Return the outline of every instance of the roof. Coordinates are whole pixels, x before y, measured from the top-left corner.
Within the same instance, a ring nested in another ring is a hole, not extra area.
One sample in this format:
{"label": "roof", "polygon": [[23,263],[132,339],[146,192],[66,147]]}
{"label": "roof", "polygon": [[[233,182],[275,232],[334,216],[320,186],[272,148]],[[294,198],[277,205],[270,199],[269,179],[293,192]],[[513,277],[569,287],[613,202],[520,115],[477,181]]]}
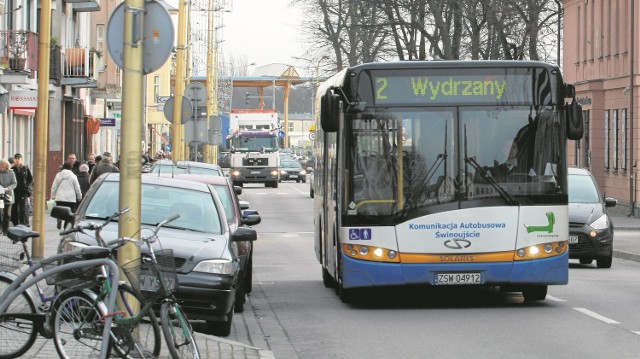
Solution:
{"label": "roof", "polygon": [[292,66],[280,63],[271,64],[259,67],[254,70],[251,76],[258,77],[269,77],[284,78],[299,79],[300,77],[297,71],[294,66]]}

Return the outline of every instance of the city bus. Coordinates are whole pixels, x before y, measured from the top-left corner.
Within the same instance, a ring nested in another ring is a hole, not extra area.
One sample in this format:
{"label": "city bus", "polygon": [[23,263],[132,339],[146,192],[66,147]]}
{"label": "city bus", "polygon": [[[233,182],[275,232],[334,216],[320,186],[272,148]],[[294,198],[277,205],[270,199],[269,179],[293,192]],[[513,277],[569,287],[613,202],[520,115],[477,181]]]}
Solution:
{"label": "city bus", "polygon": [[526,301],[545,300],[548,286],[568,284],[567,140],[579,140],[583,135],[582,109],[576,101],[574,85],[564,83],[558,66],[535,61],[409,61],[364,64],[344,69],[319,85],[316,101],[316,122],[314,186],[314,235],[316,257],[321,264],[324,286],[334,287],[342,302],[354,301],[363,288],[405,286],[485,286],[522,294]]}

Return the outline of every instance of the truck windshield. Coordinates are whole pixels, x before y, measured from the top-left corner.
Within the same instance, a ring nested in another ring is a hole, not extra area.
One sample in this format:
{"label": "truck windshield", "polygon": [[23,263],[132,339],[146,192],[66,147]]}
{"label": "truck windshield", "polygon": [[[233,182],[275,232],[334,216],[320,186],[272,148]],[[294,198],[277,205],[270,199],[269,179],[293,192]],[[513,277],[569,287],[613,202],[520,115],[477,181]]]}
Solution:
{"label": "truck windshield", "polygon": [[231,152],[275,152],[279,150],[278,144],[277,137],[274,136],[270,137],[266,137],[262,136],[258,137],[248,137],[242,136],[235,137],[231,139]]}

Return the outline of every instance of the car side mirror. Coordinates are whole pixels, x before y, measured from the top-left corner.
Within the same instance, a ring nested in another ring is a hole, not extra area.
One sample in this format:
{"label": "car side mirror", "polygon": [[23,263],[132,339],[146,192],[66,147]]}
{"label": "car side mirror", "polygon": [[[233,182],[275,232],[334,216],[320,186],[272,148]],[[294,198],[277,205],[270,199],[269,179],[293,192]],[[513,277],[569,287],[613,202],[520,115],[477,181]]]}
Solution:
{"label": "car side mirror", "polygon": [[233,188],[236,195],[241,195],[242,193],[242,187],[234,185]]}
{"label": "car side mirror", "polygon": [[257,240],[257,232],[254,230],[250,228],[246,227],[238,227],[233,233],[231,236],[232,241],[236,242],[241,241],[253,241]]}
{"label": "car side mirror", "polygon": [[617,200],[614,198],[608,197],[606,198],[605,199],[605,207],[615,207],[617,204]]}
{"label": "car side mirror", "polygon": [[257,214],[247,214],[243,212],[242,217],[242,224],[250,226],[256,225],[260,223],[261,221],[261,217]]}
{"label": "car side mirror", "polygon": [[239,200],[239,206],[241,210],[245,210],[249,209],[250,205],[249,201]]}

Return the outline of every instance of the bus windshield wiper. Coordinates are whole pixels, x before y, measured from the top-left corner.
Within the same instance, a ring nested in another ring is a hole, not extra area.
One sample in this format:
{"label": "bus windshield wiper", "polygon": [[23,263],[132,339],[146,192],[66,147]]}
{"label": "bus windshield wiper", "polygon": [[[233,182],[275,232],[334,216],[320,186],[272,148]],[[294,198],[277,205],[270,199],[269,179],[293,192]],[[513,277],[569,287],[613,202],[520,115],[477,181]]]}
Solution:
{"label": "bus windshield wiper", "polygon": [[496,181],[492,176],[488,175],[485,169],[480,166],[477,162],[474,157],[465,157],[464,159],[466,163],[470,164],[478,173],[480,173],[483,178],[511,205],[518,205],[521,204],[499,184]]}

